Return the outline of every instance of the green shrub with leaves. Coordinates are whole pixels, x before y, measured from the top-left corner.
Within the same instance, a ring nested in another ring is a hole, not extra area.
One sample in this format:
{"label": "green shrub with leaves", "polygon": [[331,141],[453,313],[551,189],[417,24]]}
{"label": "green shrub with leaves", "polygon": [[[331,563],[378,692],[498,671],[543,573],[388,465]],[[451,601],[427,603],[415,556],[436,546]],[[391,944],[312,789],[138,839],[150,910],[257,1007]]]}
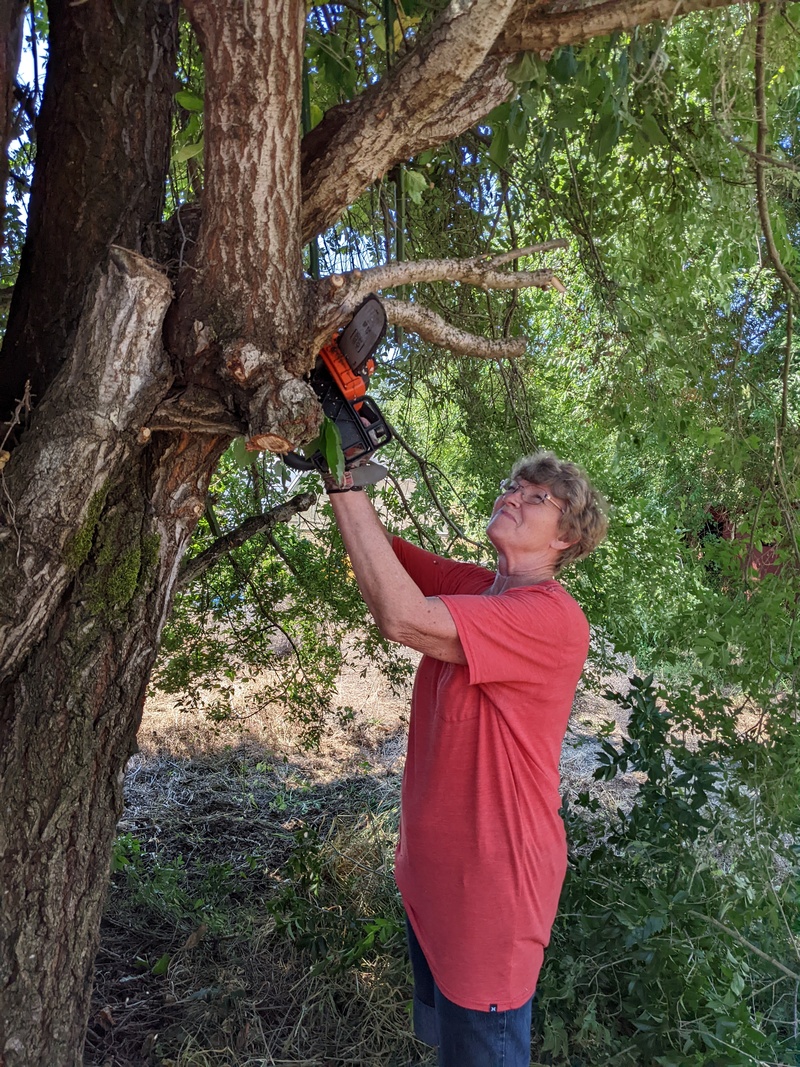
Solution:
{"label": "green shrub with leaves", "polygon": [[800,763],[793,766],[794,803],[768,817],[772,784],[767,766],[755,775],[746,758],[754,743],[738,739],[729,702],[685,688],[670,696],[648,679],[633,678],[630,694],[609,694],[630,712],[629,735],[618,748],[604,739],[596,778],[606,781],[623,772],[636,774],[641,784],[629,810],[604,811],[595,796],[583,793],[566,809],[571,862],[540,986],[539,1048],[546,1061],[554,1064],[683,1067],[797,1063],[800,1056],[797,1022],[800,970],[800,858],[796,844]]}

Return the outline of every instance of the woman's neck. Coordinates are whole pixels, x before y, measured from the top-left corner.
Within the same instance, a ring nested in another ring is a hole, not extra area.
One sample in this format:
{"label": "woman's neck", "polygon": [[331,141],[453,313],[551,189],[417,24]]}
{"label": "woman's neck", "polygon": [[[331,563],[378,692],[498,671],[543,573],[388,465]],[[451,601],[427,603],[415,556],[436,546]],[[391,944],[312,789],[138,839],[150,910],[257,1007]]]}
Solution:
{"label": "woman's neck", "polygon": [[498,570],[491,586],[487,591],[487,595],[498,595],[512,588],[534,585],[554,578],[552,568],[538,568],[527,574],[503,574]]}

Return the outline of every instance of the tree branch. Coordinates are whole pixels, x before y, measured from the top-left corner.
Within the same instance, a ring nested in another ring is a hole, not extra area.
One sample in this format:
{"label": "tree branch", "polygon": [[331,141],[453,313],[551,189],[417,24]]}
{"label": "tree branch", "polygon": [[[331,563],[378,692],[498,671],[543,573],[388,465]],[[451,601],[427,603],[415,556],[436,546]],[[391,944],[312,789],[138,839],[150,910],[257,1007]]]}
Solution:
{"label": "tree branch", "polygon": [[493,340],[477,336],[453,326],[438,315],[425,307],[394,299],[383,300],[389,323],[415,333],[424,340],[456,353],[461,353],[474,357],[490,359],[517,358],[525,353],[527,342],[525,337],[497,340]]}
{"label": "tree branch", "polygon": [[[390,425],[393,436],[401,447],[416,462],[431,499],[435,506],[446,523],[458,537],[477,548],[485,550],[486,546],[470,538],[464,531],[452,518],[442,503],[429,476],[428,469],[432,464],[415,450],[400,434],[394,425]],[[441,474],[440,469],[433,464],[434,468]]]}
{"label": "tree branch", "polygon": [[[317,350],[334,331],[349,320],[357,307],[369,293],[416,283],[443,281],[473,285],[485,290],[531,288],[553,288],[563,293],[566,287],[550,269],[530,271],[506,271],[497,268],[521,257],[552,249],[568,247],[568,241],[560,239],[492,255],[486,255],[465,259],[433,259],[384,264],[376,267],[330,276],[312,284],[314,288],[311,305],[316,307],[314,325]],[[395,323],[401,326],[400,316],[406,316],[410,328],[419,333],[417,326],[426,324],[441,336],[443,329],[449,331],[455,350],[468,351],[486,342],[463,332],[454,330],[431,312],[395,301],[385,303],[389,315],[389,303],[394,307]],[[498,353],[487,349],[482,354],[495,359]],[[469,342],[465,350],[463,342],[456,342],[457,335]],[[505,354],[522,354],[515,348]],[[412,314],[417,325],[411,325]]]}
{"label": "tree branch", "polygon": [[458,136],[511,96],[516,88],[505,76],[509,58],[526,51],[546,52],[567,44],[575,44],[654,21],[669,21],[695,11],[731,5],[741,0],[596,0],[587,4],[585,0],[518,0],[510,12],[506,4],[495,3],[500,28],[483,20],[476,3],[467,17],[480,26],[474,44],[484,47],[492,32],[496,33],[482,62],[472,69],[459,60],[451,67],[432,34],[453,19],[453,10],[465,4],[451,3],[429,35],[384,78],[354,100],[331,109],[302,142],[303,240],[305,244],[339,219],[343,212],[373,181],[396,164]]}
{"label": "tree branch", "polygon": [[365,188],[398,162],[428,147],[438,146],[469,127],[496,104],[509,97],[514,88],[505,77],[506,62],[502,57],[487,61],[488,52],[500,34],[513,7],[513,0],[451,0],[423,40],[397,63],[382,80],[369,87],[354,102],[332,109],[303,142],[303,243],[331,225]]}
{"label": "tree branch", "polygon": [[227,554],[258,534],[269,533],[277,524],[289,522],[295,515],[310,508],[316,500],[314,493],[306,492],[297,495],[266,513],[250,517],[237,527],[215,540],[210,547],[183,563],[177,585],[178,589],[184,589]]}
{"label": "tree branch", "polygon": [[504,290],[528,288],[554,288],[561,292],[566,292],[563,283],[548,269],[529,271],[506,272],[496,270],[493,263],[477,258],[470,260],[422,260],[388,264],[362,271],[356,277],[359,291],[363,293],[392,288],[408,284],[444,281],[473,285],[484,290]]}
{"label": "tree branch", "polygon": [[566,44],[580,44],[592,38],[626,30],[655,21],[670,21],[696,11],[731,5],[741,0],[594,0],[588,3],[583,0],[554,0],[541,4],[534,0],[519,0],[492,48],[492,54],[507,57],[523,52],[549,51]]}
{"label": "tree branch", "polygon": [[766,167],[762,159],[767,156],[767,140],[768,130],[766,108],[765,77],[767,3],[760,3],[758,7],[755,52],[755,100],[757,124],[757,137],[755,167],[756,173],[756,190],[759,215],[763,234],[768,255],[775,271],[788,294],[800,302],[800,290],[784,266],[774,240],[767,198],[766,179]]}

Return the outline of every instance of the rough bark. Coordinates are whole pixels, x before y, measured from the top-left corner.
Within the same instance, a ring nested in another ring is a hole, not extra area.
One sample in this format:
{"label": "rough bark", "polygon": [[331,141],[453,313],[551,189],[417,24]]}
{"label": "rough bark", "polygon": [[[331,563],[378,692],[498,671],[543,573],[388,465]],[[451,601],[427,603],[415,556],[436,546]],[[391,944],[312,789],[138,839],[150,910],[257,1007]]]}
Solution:
{"label": "rough bark", "polygon": [[4,815],[0,828],[0,1059],[4,1067],[76,1067],[80,1064],[111,844],[121,809],[121,775],[132,748],[160,632],[170,605],[180,561],[197,520],[197,510],[221,450],[219,438],[162,434],[118,469],[91,530],[87,555],[47,620],[44,634],[19,671],[0,686],[0,801]]}
{"label": "rough bark", "polygon": [[159,219],[168,156],[177,33],[177,4],[164,0],[98,0],[77,4],[64,0],[49,3],[50,35],[48,70],[42,107],[37,124],[37,160],[30,199],[28,230],[0,361],[0,423],[8,416],[30,378],[35,403],[40,400],[66,356],[93,273],[112,243],[140,251],[146,227]]}
{"label": "rough bark", "polygon": [[527,51],[546,52],[566,44],[581,44],[593,38],[627,30],[656,21],[670,21],[693,12],[738,4],[741,0],[641,0],[594,0],[588,3],[584,0],[552,0],[543,4],[533,0],[518,0],[509,19],[498,37],[492,50],[495,55],[508,56]]}
{"label": "rough bark", "polygon": [[141,431],[168,390],[173,376],[161,342],[162,321],[173,294],[166,277],[141,257],[120,249],[113,251],[106,269],[97,275],[69,357],[38,410],[36,418],[0,475],[0,571],[4,576],[4,596],[0,608],[0,677],[17,669],[45,631],[50,618],[87,551],[105,496],[126,459],[142,448]]}
{"label": "rough bark", "polygon": [[300,183],[299,150],[304,5],[302,0],[252,0],[242,8],[238,0],[185,0],[203,50],[206,76],[205,123],[205,208],[193,261],[179,279],[179,301],[168,323],[169,344],[188,369],[192,386],[219,388],[230,411],[248,427],[247,435],[253,446],[284,452],[313,436],[320,420],[317,398],[300,376],[311,367],[314,357],[306,322],[300,231]]}

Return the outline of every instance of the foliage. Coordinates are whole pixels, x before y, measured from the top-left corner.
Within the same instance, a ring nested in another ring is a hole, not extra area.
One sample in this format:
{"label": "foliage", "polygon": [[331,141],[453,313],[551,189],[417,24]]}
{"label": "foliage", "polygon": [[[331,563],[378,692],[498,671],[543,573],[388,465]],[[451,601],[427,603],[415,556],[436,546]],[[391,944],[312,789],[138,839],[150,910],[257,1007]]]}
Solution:
{"label": "foliage", "polygon": [[[358,966],[368,955],[394,953],[404,945],[405,929],[402,907],[392,884],[386,882],[385,875],[366,865],[378,839],[391,842],[396,834],[398,812],[394,809],[379,816],[367,815],[362,824],[349,834],[343,857],[340,843],[323,840],[312,826],[302,823],[295,832],[295,848],[283,871],[284,880],[281,890],[267,905],[275,919],[277,932],[304,952],[311,962],[311,974],[334,974]],[[365,894],[375,913],[363,915],[364,875],[382,890],[380,896]]]}
{"label": "foliage", "polygon": [[[629,695],[609,694],[630,712],[629,736],[618,750],[606,740],[596,778],[609,779],[626,770],[639,776],[639,790],[629,810],[602,811],[598,799],[584,792],[568,810],[571,861],[552,944],[540,984],[542,1051],[555,1063],[659,1064],[664,1067],[759,1063],[794,1063],[800,1050],[796,1031],[800,920],[796,805],[769,815],[772,780],[749,772],[747,750],[754,747],[737,739],[730,703],[711,696],[699,700],[688,688],[668,694],[649,679],[633,678]],[[796,757],[785,769],[795,791],[800,787],[800,762]]]}
{"label": "foliage", "polygon": [[[409,663],[367,623],[366,609],[352,580],[341,539],[330,535],[330,507],[326,503],[288,526],[283,525],[249,541],[178,597],[162,642],[162,654],[154,676],[155,685],[167,692],[182,692],[186,710],[204,707],[215,720],[231,717],[234,681],[252,684],[251,699],[254,710],[278,703],[305,725],[307,744],[315,744],[328,714],[336,711],[333,702],[340,667],[349,658],[367,658],[383,665],[388,676],[399,683],[409,675]],[[248,456],[244,470],[238,466],[234,447],[224,457],[211,489],[211,506],[195,540],[197,552],[213,543],[218,520],[233,528],[249,514],[270,510],[288,495],[288,471],[273,458]]]}

